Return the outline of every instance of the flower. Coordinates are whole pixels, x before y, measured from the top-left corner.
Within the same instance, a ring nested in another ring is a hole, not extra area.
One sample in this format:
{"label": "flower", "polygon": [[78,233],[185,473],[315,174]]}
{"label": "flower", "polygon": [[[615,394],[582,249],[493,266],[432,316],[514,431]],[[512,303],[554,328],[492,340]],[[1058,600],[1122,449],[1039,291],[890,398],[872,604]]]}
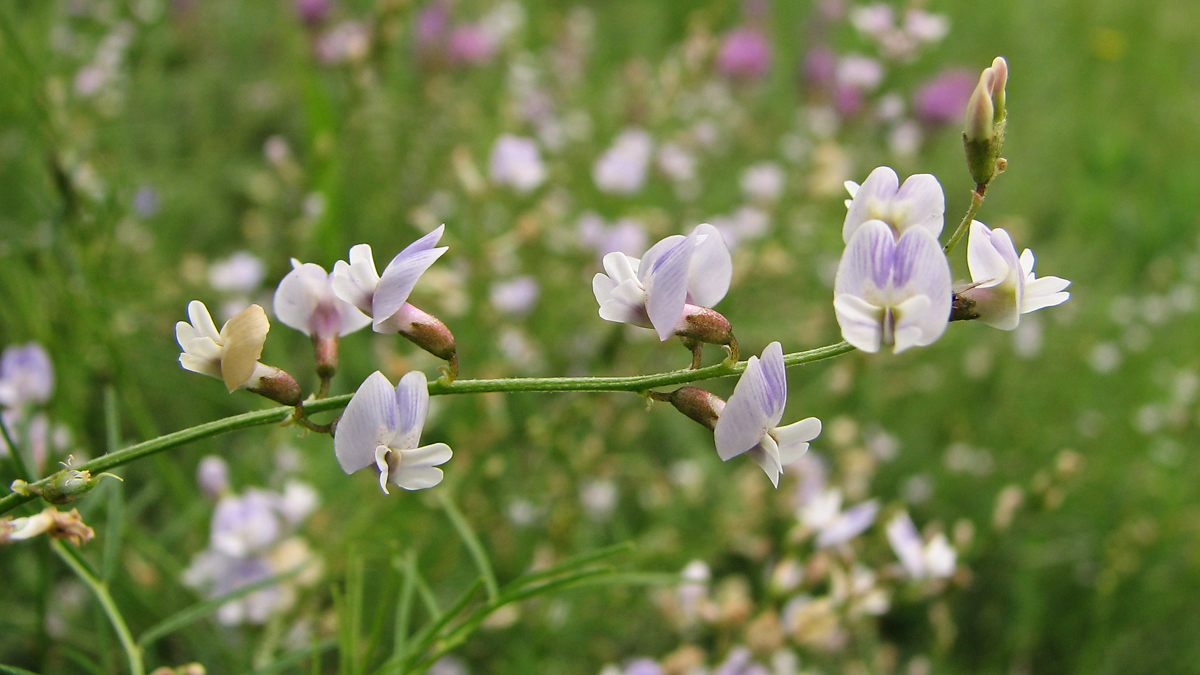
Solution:
{"label": "flower", "polygon": [[213,262],[209,267],[208,274],[209,285],[215,290],[225,293],[250,293],[257,290],[266,273],[265,267],[259,258],[246,251],[238,251],[227,258]]}
{"label": "flower", "polygon": [[822,424],[818,418],[811,417],[783,427],[778,426],[786,405],[787,387],[782,349],[779,342],[772,342],[763,350],[761,359],[751,355],[744,371],[728,401],[720,413],[714,432],[718,454],[724,462],[746,452],[763,469],[776,487],[782,468],[795,461],[808,450],[809,442],[820,434]]}
{"label": "flower", "polygon": [[798,512],[798,518],[804,526],[817,532],[816,547],[825,548],[843,543],[852,539],[867,529],[874,521],[879,509],[879,500],[872,499],[842,511],[843,495],[839,488],[830,488],[813,497],[801,506]]}
{"label": "flower", "polygon": [[968,246],[968,265],[972,278],[972,285],[958,295],[974,304],[971,309],[984,324],[1004,330],[1013,330],[1019,325],[1020,315],[1065,302],[1071,295],[1064,290],[1072,282],[1056,277],[1037,278],[1033,271],[1035,262],[1033,252],[1026,248],[1018,260],[1013,242],[1007,232],[1002,228],[991,229],[977,221],[972,221]]}
{"label": "flower", "polygon": [[420,277],[433,263],[444,254],[448,247],[434,248],[445,230],[442,225],[409,245],[392,259],[381,276],[377,272],[369,244],[359,244],[349,250],[349,263],[339,261],[335,263],[331,281],[334,292],[341,299],[352,304],[372,319],[375,333],[399,332],[404,325],[408,298]]}
{"label": "flower", "polygon": [[364,381],[352,398],[336,427],[334,436],[335,454],[342,469],[349,475],[374,463],[380,473],[380,485],[386,495],[388,481],[407,490],[431,488],[441,482],[444,473],[436,467],[451,459],[452,452],[448,445],[441,443],[418,447],[420,436],[428,411],[428,395],[426,377],[421,371],[412,371],[405,375],[394,389],[383,373],[376,371]]}
{"label": "flower", "polygon": [[0,358],[0,406],[8,408],[21,408],[30,403],[41,404],[47,402],[53,392],[54,380],[53,367],[48,354],[42,346],[34,341],[23,345],[15,345],[5,348]]}
{"label": "flower", "polygon": [[955,68],[944,71],[921,86],[914,95],[913,108],[916,115],[921,121],[931,126],[943,125],[957,123],[965,113],[967,102],[975,85],[975,77],[970,72],[963,69]]}
{"label": "flower", "polygon": [[649,133],[641,129],[634,128],[625,130],[615,139],[614,143],[596,162],[593,168],[593,179],[598,189],[606,193],[630,195],[640,191],[644,183],[653,148],[653,141]]}
{"label": "flower", "polygon": [[852,189],[849,182],[846,187],[852,194],[843,228],[843,240],[848,244],[858,228],[869,220],[880,220],[887,224],[897,239],[909,229],[917,227],[925,229],[935,238],[940,235],[944,222],[945,202],[944,193],[936,178],[930,174],[916,174],[908,177],[901,186],[897,175],[890,167],[877,167],[861,185]]}
{"label": "flower", "polygon": [[742,26],[731,31],[726,37],[716,57],[716,69],[726,76],[750,79],[763,77],[770,69],[772,53],[770,42],[760,29],[750,26]]}
{"label": "flower", "polygon": [[546,169],[541,159],[537,143],[533,139],[505,133],[497,139],[492,149],[490,160],[490,175],[493,182],[499,185],[507,185],[519,193],[528,193],[540,186],[546,179]]}
{"label": "flower", "polygon": [[[926,346],[936,341],[946,329],[950,315],[952,293],[949,264],[935,236],[923,227],[910,227],[896,242],[892,229],[881,220],[868,220],[855,231],[842,256],[835,279],[834,300],[835,313],[845,340],[863,351],[876,352],[883,346],[893,346],[896,354],[915,346]],[[856,201],[864,192],[860,189]]]}
{"label": "flower", "polygon": [[16,541],[26,540],[45,533],[52,539],[65,539],[79,547],[94,537],[94,530],[85,524],[76,509],[63,513],[52,506],[35,515],[12,519],[8,517],[0,518],[0,545]]}
{"label": "flower", "polygon": [[278,370],[258,362],[270,326],[262,306],[252,305],[229,320],[218,332],[206,306],[201,301],[191,301],[188,306],[189,323],[181,321],[176,324],[177,341],[183,350],[179,359],[182,366],[187,370],[223,380],[230,392],[242,387],[251,388],[256,382],[272,375]]}
{"label": "flower", "polygon": [[314,263],[301,263],[293,257],[291,261],[293,268],[280,282],[273,299],[273,308],[276,316],[282,323],[316,339],[328,339],[343,336],[361,329],[371,323],[371,319],[350,303],[338,297],[333,290],[333,274],[327,274],[324,268]]}
{"label": "flower", "polygon": [[887,524],[886,531],[888,540],[901,563],[910,577],[917,580],[927,578],[946,578],[952,576],[955,570],[957,554],[943,533],[936,533],[926,544],[921,537],[907,512],[900,512]]}
{"label": "flower", "polygon": [[599,313],[604,320],[653,328],[663,341],[676,334],[685,333],[695,328],[689,324],[689,317],[698,317],[722,299],[728,290],[732,276],[732,261],[729,251],[716,228],[708,224],[700,224],[688,236],[674,235],[657,242],[640,260],[615,251],[604,256],[603,263],[606,273],[597,273],[593,279],[593,292],[600,306]]}

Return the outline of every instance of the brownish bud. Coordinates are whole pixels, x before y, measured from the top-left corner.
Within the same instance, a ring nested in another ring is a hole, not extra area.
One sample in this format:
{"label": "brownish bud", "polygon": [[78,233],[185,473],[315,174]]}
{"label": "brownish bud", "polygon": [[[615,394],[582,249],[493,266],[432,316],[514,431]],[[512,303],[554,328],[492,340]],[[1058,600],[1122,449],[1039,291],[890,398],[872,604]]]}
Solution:
{"label": "brownish bud", "polygon": [[725,405],[725,401],[719,397],[705,390],[694,387],[684,387],[665,395],[667,400],[678,410],[687,416],[710,430],[714,430],[720,413]]}
{"label": "brownish bud", "polygon": [[419,347],[437,357],[447,361],[455,361],[456,349],[455,338],[450,330],[437,318],[411,305],[405,305],[407,325],[402,326],[399,332],[407,339]]}
{"label": "brownish bud", "polygon": [[731,323],[719,313],[711,309],[690,305],[685,305],[684,314],[675,329],[675,334],[681,337],[705,343],[723,345],[730,345],[734,340]]}
{"label": "brownish bud", "polygon": [[301,387],[292,376],[283,370],[269,366],[261,366],[262,374],[247,384],[245,388],[249,391],[260,395],[287,406],[295,406],[301,402]]}

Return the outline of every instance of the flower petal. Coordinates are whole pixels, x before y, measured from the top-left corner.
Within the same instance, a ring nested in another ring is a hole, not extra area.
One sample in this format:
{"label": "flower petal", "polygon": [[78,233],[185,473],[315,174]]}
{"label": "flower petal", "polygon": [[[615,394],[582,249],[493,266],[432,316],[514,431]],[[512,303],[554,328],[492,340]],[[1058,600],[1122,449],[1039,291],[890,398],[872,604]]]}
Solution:
{"label": "flower petal", "polygon": [[970,228],[967,255],[972,281],[976,288],[989,288],[1002,283],[1012,275],[1020,273],[1019,263],[1011,239],[1003,229],[992,230],[978,221],[972,221]]}
{"label": "flower petal", "polygon": [[812,417],[781,427],[774,428],[771,432],[778,444],[781,464],[785,467],[798,460],[807,452],[810,442],[820,435],[822,428],[822,422],[817,418]]}
{"label": "flower petal", "polygon": [[728,291],[732,277],[732,259],[728,248],[718,230],[710,224],[701,224],[696,227],[693,233],[696,237],[688,272],[688,292],[691,304],[711,308],[722,300]]}
{"label": "flower petal", "polygon": [[342,469],[348,474],[374,464],[376,460],[376,449],[381,445],[386,446],[394,435],[399,422],[395,390],[382,372],[376,371],[362,383],[350,401],[336,427],[334,438],[335,454]]}
{"label": "flower petal", "polygon": [[859,226],[842,253],[835,279],[835,296],[849,294],[865,299],[878,306],[883,306],[886,299],[879,295],[879,291],[890,288],[896,248],[896,239],[889,226],[881,220],[869,220]]}
{"label": "flower petal", "polygon": [[644,257],[641,264],[644,269],[650,269],[643,277],[643,284],[646,290],[646,310],[651,323],[663,342],[674,334],[675,328],[682,316],[687,294],[688,270],[694,239],[690,236],[651,262]]}
{"label": "flower petal", "polygon": [[618,251],[614,251],[605,255],[602,260],[603,266],[609,278],[617,285],[627,280],[637,280],[641,261]]}
{"label": "flower petal", "polygon": [[786,403],[787,393],[786,371],[784,366],[782,348],[779,342],[775,341],[768,344],[764,349],[760,358],[760,371],[765,384],[767,421],[772,428],[777,426],[782,417]]}
{"label": "flower petal", "polygon": [[935,237],[939,236],[944,226],[945,198],[941,185],[932,174],[915,174],[907,178],[896,194],[892,202],[891,213],[894,222],[892,223],[901,234],[911,228],[919,227],[928,231]]}
{"label": "flower petal", "polygon": [[899,180],[895,171],[888,167],[879,167],[874,169],[865,181],[858,187],[848,208],[843,227],[843,240],[848,244],[856,231],[862,224],[870,220],[878,219],[886,213],[889,203],[896,195],[899,185]]}
{"label": "flower petal", "polygon": [[714,437],[719,457],[724,461],[746,452],[759,445],[772,425],[769,418],[769,410],[772,406],[771,396],[760,359],[755,356],[751,356],[743,373],[719,417],[714,430]]}
{"label": "flower petal", "polygon": [[451,459],[453,454],[451,449],[446,443],[436,443],[414,449],[402,451],[402,466],[413,468],[436,466],[442,465]]}
{"label": "flower petal", "polygon": [[422,467],[408,468],[402,464],[400,468],[390,479],[393,483],[408,491],[431,488],[439,484],[444,476],[441,469],[430,467]]}
{"label": "flower petal", "polygon": [[221,330],[221,336],[224,348],[221,360],[222,379],[230,392],[246,384],[254,373],[269,330],[269,322],[265,312],[261,306],[254,303],[230,319]]}
{"label": "flower petal", "polygon": [[824,548],[846,542],[865,531],[874,521],[879,509],[879,501],[873,499],[857,505],[840,514],[829,525],[822,529],[816,540],[816,547]]}
{"label": "flower petal", "polygon": [[909,576],[915,579],[919,579],[925,577],[925,567],[922,548],[923,542],[916,528],[907,512],[900,512],[889,522],[886,528],[886,534],[890,544]]}
{"label": "flower petal", "polygon": [[220,343],[219,331],[217,329],[206,306],[201,301],[191,301],[188,306],[188,315],[192,325],[200,336],[208,337],[216,342]]}
{"label": "flower petal", "polygon": [[778,488],[779,476],[782,472],[782,466],[777,444],[768,436],[764,436],[762,442],[749,450],[748,455],[764,470],[774,487]]}
{"label": "flower petal", "polygon": [[932,344],[944,333],[948,324],[952,299],[952,287],[949,263],[937,239],[924,228],[913,228],[905,232],[897,243],[893,273],[894,297],[901,301],[921,295],[928,297],[931,304],[916,316],[898,316],[897,320],[905,325],[914,325],[920,327],[921,335],[915,344],[921,346]]}
{"label": "flower petal", "polygon": [[887,309],[876,306],[857,296],[850,294],[843,294],[835,297],[834,303],[835,313],[844,340],[860,350],[871,353],[877,353],[882,345],[883,323]]}
{"label": "flower petal", "polygon": [[402,450],[416,448],[428,413],[429,399],[426,376],[420,371],[410,371],[401,378],[394,391],[395,401],[399,415],[395,433],[388,445],[393,448]]}
{"label": "flower petal", "polygon": [[661,240],[655,244],[641,257],[637,266],[638,280],[644,282],[657,261],[665,254],[687,238],[683,235],[671,235]]}
{"label": "flower petal", "polygon": [[278,320],[288,326],[311,336],[314,328],[314,316],[319,304],[326,295],[333,296],[328,275],[322,267],[313,263],[299,264],[281,280],[273,297],[273,311]]}

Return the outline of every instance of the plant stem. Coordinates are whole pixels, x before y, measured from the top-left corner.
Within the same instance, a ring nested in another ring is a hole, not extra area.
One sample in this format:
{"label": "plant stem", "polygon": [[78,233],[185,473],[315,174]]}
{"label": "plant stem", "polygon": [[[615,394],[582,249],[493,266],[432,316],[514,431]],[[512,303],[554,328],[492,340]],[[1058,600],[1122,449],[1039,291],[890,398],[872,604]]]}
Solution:
{"label": "plant stem", "polygon": [[978,211],[984,199],[988,184],[977,185],[972,192],[972,199],[969,207],[961,222],[944,247],[944,253],[949,254],[958,242],[965,234]]}
{"label": "plant stem", "polygon": [[[566,377],[459,380],[446,384],[441,379],[428,383],[430,395],[449,395],[479,393],[554,392],[646,392],[656,387],[684,384],[740,374],[746,367],[745,361],[730,365],[722,363],[698,369],[684,369],[651,375],[626,377]],[[241,429],[285,422],[295,414],[294,407],[284,406],[229,417],[205,423],[133,445],[87,462],[75,468],[96,474],[187,443]],[[792,367],[831,358],[853,351],[854,347],[844,341],[815,349],[784,355],[785,367]],[[341,409],[347,405],[353,395],[345,394],[304,403],[305,413],[313,413]],[[35,498],[13,493],[0,499],[0,515]],[[53,474],[33,483],[32,487],[42,487],[53,478]]]}
{"label": "plant stem", "polygon": [[131,675],[144,675],[145,671],[140,649],[133,639],[131,634],[105,583],[98,578],[78,556],[60,541],[52,541],[51,546],[57,554],[91,590],[102,607],[119,639],[128,661]]}

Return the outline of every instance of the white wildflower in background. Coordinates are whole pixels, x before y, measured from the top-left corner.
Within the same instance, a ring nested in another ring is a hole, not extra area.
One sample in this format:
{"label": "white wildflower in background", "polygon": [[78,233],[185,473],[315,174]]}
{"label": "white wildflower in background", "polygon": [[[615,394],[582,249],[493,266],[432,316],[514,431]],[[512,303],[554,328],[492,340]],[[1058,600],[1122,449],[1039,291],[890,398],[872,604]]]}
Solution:
{"label": "white wildflower in background", "polygon": [[593,170],[593,178],[598,189],[608,193],[630,195],[639,192],[644,184],[653,148],[653,140],[648,132],[636,128],[623,131],[615,140],[613,145],[596,161]]}
{"label": "white wildflower in background", "polygon": [[519,193],[529,193],[538,187],[545,181],[547,174],[536,140],[505,133],[499,137],[493,146],[490,159],[490,176],[493,183],[510,187]]}
{"label": "white wildflower in background", "polygon": [[907,512],[899,512],[888,524],[886,528],[887,538],[909,577],[915,580],[946,578],[953,575],[957,561],[957,553],[944,534],[938,532],[926,542],[921,537]]}

